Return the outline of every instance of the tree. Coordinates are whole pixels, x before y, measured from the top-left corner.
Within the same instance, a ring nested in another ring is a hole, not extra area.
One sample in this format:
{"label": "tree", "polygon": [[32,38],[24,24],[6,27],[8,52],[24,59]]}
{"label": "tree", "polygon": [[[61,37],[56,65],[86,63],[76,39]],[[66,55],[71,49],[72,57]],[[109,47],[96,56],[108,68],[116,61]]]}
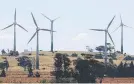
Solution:
{"label": "tree", "polygon": [[123,65],[122,61],[118,67],[118,73],[117,73],[119,77],[134,77],[134,73],[133,75],[134,71],[134,67],[133,62],[132,60],[130,64],[126,63]]}
{"label": "tree", "polygon": [[129,71],[130,69],[129,73],[130,71],[130,76],[133,77],[134,77],[134,66],[133,61],[131,61]]}
{"label": "tree", "polygon": [[79,55],[75,53],[71,53],[73,54],[70,56],[75,57],[77,57]]}
{"label": "tree", "polygon": [[93,52],[93,49],[88,46],[86,46],[87,51],[89,52]]}
{"label": "tree", "polygon": [[113,59],[111,58],[110,57],[109,61],[112,65],[113,63]]}
{"label": "tree", "polygon": [[93,69],[96,76],[97,77],[103,78],[106,71],[106,68],[104,63],[102,62],[96,61],[98,60],[90,59],[89,62],[90,66],[93,66],[91,67],[95,69]]}
{"label": "tree", "polygon": [[70,77],[71,73],[69,72],[70,68],[69,67],[71,63],[70,59],[65,55],[63,55],[63,66],[64,68],[63,73],[63,77],[67,77],[65,78]]}
{"label": "tree", "polygon": [[117,75],[116,76],[117,70],[117,66],[111,63],[108,63],[106,67],[106,73],[105,74],[109,77],[116,77]]}
{"label": "tree", "polygon": [[61,83],[59,82],[63,82],[62,78],[67,78],[71,77],[72,72],[70,71],[70,67],[69,67],[71,63],[70,58],[69,60],[68,56],[65,55],[67,54],[56,53],[55,58],[54,56],[55,61],[54,66],[55,64],[55,69],[56,69],[54,74],[56,77],[56,82]]}
{"label": "tree", "polygon": [[54,62],[55,68],[55,74],[54,75],[56,76],[56,80],[58,80],[61,76],[62,78],[62,54],[60,53],[56,53],[55,58],[54,56],[55,64]]}
{"label": "tree", "polygon": [[100,46],[96,47],[96,50],[99,51],[99,52],[101,56],[101,52],[104,51],[105,47],[106,46]]}
{"label": "tree", "polygon": [[76,62],[75,70],[77,71],[76,75],[74,77],[78,82],[79,83],[95,83],[96,78],[103,78],[104,76],[105,75],[109,77],[116,77],[117,75],[116,76],[117,70],[117,66],[111,63],[108,63],[106,64],[102,62],[99,62],[99,61],[92,58],[88,59],[82,59]]}
{"label": "tree", "polygon": [[130,66],[130,68],[133,68],[134,66],[133,61],[131,61]]}
{"label": "tree", "polygon": [[94,83],[96,78],[95,77],[95,76],[91,67],[90,65],[89,67],[89,61],[87,60],[82,60],[78,61],[76,66],[76,70],[78,70],[78,74],[79,73],[76,78],[76,79],[78,82],[79,83]]}
{"label": "tree", "polygon": [[129,68],[129,64],[125,62],[124,67],[124,75],[125,77],[129,77],[130,76],[130,72],[129,74],[130,71]]}
{"label": "tree", "polygon": [[104,75],[106,68],[105,70],[105,66],[104,63],[102,63],[96,60],[92,59],[87,59],[89,60],[83,59],[85,60],[82,59],[78,61],[77,62],[77,63],[75,67],[75,69],[77,72],[74,77],[78,82],[79,83],[95,83],[96,82],[96,78],[99,77],[101,77],[101,79]]}
{"label": "tree", "polygon": [[111,43],[107,43],[107,52],[108,50],[111,57],[111,55],[113,50],[115,49],[114,46],[111,45]]}
{"label": "tree", "polygon": [[117,75],[120,77],[124,76],[124,67],[123,62],[121,62],[117,69],[118,69]]}

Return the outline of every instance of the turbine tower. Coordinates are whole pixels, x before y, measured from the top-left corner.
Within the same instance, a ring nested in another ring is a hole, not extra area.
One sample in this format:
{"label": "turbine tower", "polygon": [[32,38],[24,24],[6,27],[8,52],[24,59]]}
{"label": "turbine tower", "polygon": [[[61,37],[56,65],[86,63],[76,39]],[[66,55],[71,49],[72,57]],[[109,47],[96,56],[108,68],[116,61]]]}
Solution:
{"label": "turbine tower", "polygon": [[124,47],[123,44],[123,37],[124,39],[123,34],[123,30],[124,26],[129,28],[133,28],[126,25],[123,23],[121,15],[120,14],[120,19],[121,21],[120,26],[115,29],[112,33],[114,32],[121,27],[121,53],[122,55],[124,50],[123,47]]}
{"label": "turbine tower", "polygon": [[[36,68],[38,71],[39,67],[39,32],[40,30],[47,31],[52,31],[48,29],[40,29],[37,24],[35,19],[32,13],[31,13],[34,23],[36,27],[36,31],[28,42],[29,45],[29,42],[33,39],[35,35],[37,35],[37,39],[35,40],[37,40],[36,51]],[[54,32],[54,31],[53,30],[53,32]]]}
{"label": "turbine tower", "polygon": [[115,46],[114,42],[109,32],[108,31],[109,28],[115,17],[116,16],[114,16],[108,25],[106,29],[89,29],[92,30],[97,31],[101,31],[105,32],[105,49],[104,53],[105,59],[105,64],[107,64],[107,58],[108,60],[107,51],[107,33],[110,38],[114,46]]}
{"label": "turbine tower", "polygon": [[54,21],[56,21],[59,17],[55,19],[53,19],[53,20],[49,18],[43,14],[42,15],[51,22],[51,33],[50,31],[51,35],[51,52],[53,52],[53,31],[52,33],[53,29],[53,25]]}
{"label": "turbine tower", "polygon": [[0,30],[4,30],[14,25],[14,54],[16,51],[16,24],[18,26],[27,32],[28,32],[26,29],[16,22],[16,8],[15,8],[14,21],[12,24]]}

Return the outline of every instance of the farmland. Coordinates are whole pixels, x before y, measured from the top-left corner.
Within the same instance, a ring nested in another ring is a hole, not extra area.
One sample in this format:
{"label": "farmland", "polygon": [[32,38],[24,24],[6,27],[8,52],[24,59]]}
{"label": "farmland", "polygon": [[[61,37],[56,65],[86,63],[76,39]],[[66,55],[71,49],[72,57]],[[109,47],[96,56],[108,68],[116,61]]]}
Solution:
{"label": "farmland", "polygon": [[[27,83],[31,83],[40,82],[40,81],[45,79],[46,80],[49,82],[54,79],[56,78],[49,73],[54,70],[54,60],[53,58],[55,54],[53,54],[49,52],[41,52],[44,53],[44,56],[40,56],[39,58],[40,60],[39,64],[40,62],[40,70],[38,70],[40,74],[40,78],[30,77],[26,77],[28,76],[28,72],[23,70],[25,69],[17,65],[18,61],[14,58],[16,57],[8,57],[7,55],[7,59],[9,62],[9,66],[10,66],[8,71],[6,72],[7,76],[3,78],[3,77],[0,78],[0,82],[1,81],[5,83],[9,83],[7,82],[14,83],[21,83],[19,82]],[[134,78],[104,78],[103,81],[105,83],[129,83],[134,82],[133,80]],[[122,61],[121,57],[119,60],[114,60],[114,63],[118,65]],[[62,53],[66,53],[70,55],[73,53],[74,53],[74,51],[70,52],[72,51],[68,52],[59,52]],[[34,51],[33,53],[32,51],[32,55],[28,56],[30,57],[34,57],[36,56]],[[76,59],[76,57],[69,57],[70,60],[72,60]],[[101,59],[96,59],[103,62],[105,60]],[[1,56],[0,58],[1,62],[3,59],[1,58],[6,56]],[[80,55],[80,53],[83,53],[81,52],[75,52]],[[36,71],[37,70],[32,71],[35,73]],[[97,81],[99,82],[98,78]]]}
{"label": "farmland", "polygon": [[[48,56],[41,56],[39,57],[40,61],[40,70],[37,71],[40,73],[40,78],[34,78],[36,77],[29,78],[28,75],[28,71],[24,71],[24,68],[20,66],[17,65],[18,62],[15,58],[17,57],[1,56],[0,59],[2,62],[3,60],[2,58],[6,57],[9,63],[9,68],[7,72],[6,73],[6,77],[0,77],[0,81],[4,82],[5,83],[9,83],[7,82],[14,83],[21,83],[19,82],[27,83],[31,83],[40,82],[40,81],[45,79],[45,80],[49,81],[53,79],[55,79],[55,77],[53,76],[51,76],[50,72],[54,70],[54,65],[53,67],[54,61],[53,57],[55,56],[50,55],[52,54],[48,52],[47,55]],[[35,57],[35,54],[34,54],[30,56],[27,57]],[[72,57],[70,58],[71,60],[76,59],[75,57]],[[38,70],[33,70],[33,74],[34,73]]]}

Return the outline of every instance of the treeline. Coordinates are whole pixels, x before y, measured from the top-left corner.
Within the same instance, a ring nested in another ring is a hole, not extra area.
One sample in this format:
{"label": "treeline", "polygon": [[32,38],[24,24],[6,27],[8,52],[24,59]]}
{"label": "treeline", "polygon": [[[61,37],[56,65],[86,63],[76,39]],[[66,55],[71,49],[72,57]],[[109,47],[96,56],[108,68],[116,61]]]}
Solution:
{"label": "treeline", "polygon": [[65,55],[63,54],[57,53],[55,56],[55,61],[54,65],[55,67],[55,71],[53,72],[53,76],[54,74],[56,78],[56,82],[59,83],[77,83],[75,82],[82,83],[95,83],[97,78],[102,78],[106,76],[109,77],[134,77],[134,66],[132,61],[130,64],[124,63],[124,65],[121,61],[121,64],[118,66],[117,66],[113,64],[112,63],[112,62],[107,63],[107,65],[106,65],[102,62],[97,61],[92,58],[88,58],[82,59],[80,58],[75,61],[74,65],[70,67],[71,63],[70,59]]}
{"label": "treeline", "polygon": [[124,64],[121,62],[117,69],[118,73],[117,71],[117,76],[122,77],[134,77],[134,65],[132,60],[130,64],[128,63],[124,63]]}
{"label": "treeline", "polygon": [[121,62],[119,65],[114,67],[114,69],[112,66],[111,70],[113,71],[108,70],[107,72],[112,74],[107,74],[108,77],[134,77],[134,65],[132,60],[131,63],[124,62],[126,63]]}
{"label": "treeline", "polygon": [[96,82],[96,78],[101,77],[99,78],[103,78],[104,76],[104,74],[109,74],[107,75],[113,76],[114,72],[115,72],[114,70],[115,66],[111,64],[108,64],[106,68],[105,64],[102,62],[100,62],[91,58],[87,58],[83,59],[80,58],[76,60],[73,66],[74,67],[70,67],[71,63],[70,59],[65,55],[60,53],[57,53],[55,56],[54,60],[55,59],[54,67],[55,65],[55,71],[53,72],[53,76],[54,74],[56,78],[56,82],[59,83],[76,83],[74,82],[83,83],[94,83]]}

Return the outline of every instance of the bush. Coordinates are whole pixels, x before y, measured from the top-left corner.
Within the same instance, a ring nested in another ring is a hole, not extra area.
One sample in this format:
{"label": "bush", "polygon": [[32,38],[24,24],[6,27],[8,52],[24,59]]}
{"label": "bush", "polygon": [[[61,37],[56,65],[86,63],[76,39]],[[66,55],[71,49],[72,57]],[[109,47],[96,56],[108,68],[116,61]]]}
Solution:
{"label": "bush", "polygon": [[102,55],[98,54],[96,54],[95,57],[97,59],[103,59]]}
{"label": "bush", "polygon": [[6,63],[2,62],[0,62],[0,69],[2,69],[2,70],[6,68]]}
{"label": "bush", "polygon": [[127,56],[123,59],[126,60],[134,60],[134,57],[128,56]]}
{"label": "bush", "polygon": [[81,53],[82,56],[85,56],[85,53]]}
{"label": "bush", "polygon": [[70,56],[75,57],[79,56],[77,55],[79,54],[74,53]]}

